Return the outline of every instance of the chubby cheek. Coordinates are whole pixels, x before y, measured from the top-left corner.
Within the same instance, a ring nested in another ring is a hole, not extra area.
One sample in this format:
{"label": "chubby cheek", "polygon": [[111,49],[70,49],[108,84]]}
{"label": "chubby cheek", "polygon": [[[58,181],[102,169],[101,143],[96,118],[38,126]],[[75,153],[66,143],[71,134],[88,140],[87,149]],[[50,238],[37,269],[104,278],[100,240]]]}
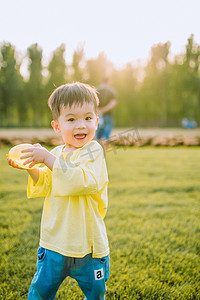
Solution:
{"label": "chubby cheek", "polygon": [[62,132],[62,136],[65,136],[67,138],[71,138],[73,135],[73,128],[68,127],[66,127],[64,128],[63,129],[61,132]]}
{"label": "chubby cheek", "polygon": [[96,123],[92,124],[91,123],[91,127],[90,125],[89,130],[90,134],[95,134],[95,132],[97,128]]}

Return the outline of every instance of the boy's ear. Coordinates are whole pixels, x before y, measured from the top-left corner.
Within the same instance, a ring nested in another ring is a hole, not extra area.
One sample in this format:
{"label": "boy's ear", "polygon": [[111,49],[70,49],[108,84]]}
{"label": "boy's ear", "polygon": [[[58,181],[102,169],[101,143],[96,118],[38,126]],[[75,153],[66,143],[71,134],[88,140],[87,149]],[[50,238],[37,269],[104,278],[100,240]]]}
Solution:
{"label": "boy's ear", "polygon": [[99,121],[99,116],[97,114],[96,125],[96,129],[97,129]]}
{"label": "boy's ear", "polygon": [[56,121],[52,120],[51,123],[51,125],[56,133],[60,133],[61,132],[59,126],[59,125]]}

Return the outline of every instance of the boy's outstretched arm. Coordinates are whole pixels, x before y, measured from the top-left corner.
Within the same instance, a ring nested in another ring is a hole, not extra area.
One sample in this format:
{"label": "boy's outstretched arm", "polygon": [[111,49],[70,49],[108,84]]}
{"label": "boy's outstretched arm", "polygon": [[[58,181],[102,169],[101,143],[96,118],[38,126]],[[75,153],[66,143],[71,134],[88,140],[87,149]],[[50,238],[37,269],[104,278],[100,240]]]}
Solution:
{"label": "boy's outstretched arm", "polygon": [[[23,155],[19,158],[23,159],[27,158],[27,160],[22,164],[26,165],[29,164],[29,166],[30,168],[39,163],[43,163],[51,170],[53,169],[53,165],[56,158],[55,156],[46,149],[39,144],[35,144],[34,147],[35,148],[30,148],[20,151],[23,153],[27,153]],[[32,178],[34,182],[36,184],[39,178],[39,168],[34,168],[36,169],[27,169],[27,170],[29,174]],[[7,158],[9,165],[10,165],[15,168],[24,169],[18,165],[10,158]]]}
{"label": "boy's outstretched arm", "polygon": [[[34,169],[27,170],[29,174],[32,178],[35,183],[37,183],[37,182],[39,178],[39,172],[38,168]],[[26,170],[21,167],[10,158],[8,157],[7,159],[10,166],[11,166],[15,168],[21,169],[22,170]]]}
{"label": "boy's outstretched arm", "polygon": [[39,176],[39,170],[37,167],[36,169],[32,169],[28,170],[27,168],[27,170],[29,174],[33,180],[35,184],[38,182]]}

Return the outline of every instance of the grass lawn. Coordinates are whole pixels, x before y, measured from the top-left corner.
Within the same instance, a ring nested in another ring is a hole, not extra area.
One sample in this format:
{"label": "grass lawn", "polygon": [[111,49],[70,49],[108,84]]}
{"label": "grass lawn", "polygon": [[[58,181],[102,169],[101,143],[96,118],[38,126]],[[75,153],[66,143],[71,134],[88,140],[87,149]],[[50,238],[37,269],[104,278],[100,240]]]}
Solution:
{"label": "grass lawn", "polygon": [[[107,284],[107,299],[200,299],[200,160],[200,153],[199,148],[151,148],[116,148],[106,153],[110,181],[109,186],[109,208],[105,221],[109,238],[111,253],[111,263],[110,278]],[[0,232],[1,236],[0,257],[0,299],[6,300],[21,299],[26,299],[31,281],[35,271],[37,249],[39,241],[40,222],[43,199],[27,199],[26,194],[27,175],[25,171],[14,169],[8,166],[5,156],[9,149],[4,147],[0,152]],[[67,278],[61,286],[55,299],[85,299],[74,280]]]}

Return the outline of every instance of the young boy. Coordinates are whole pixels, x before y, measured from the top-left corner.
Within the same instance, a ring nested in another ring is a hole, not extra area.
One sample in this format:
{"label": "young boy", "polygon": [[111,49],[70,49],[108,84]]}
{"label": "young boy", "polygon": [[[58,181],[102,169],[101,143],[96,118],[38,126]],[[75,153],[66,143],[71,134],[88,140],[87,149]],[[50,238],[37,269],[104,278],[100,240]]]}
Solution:
{"label": "young boy", "polygon": [[[99,101],[95,90],[87,84],[77,83],[61,85],[50,96],[48,103],[53,115],[52,127],[56,133],[61,133],[64,144],[49,151],[37,143],[34,148],[23,150],[21,158],[25,159],[24,164],[31,167],[38,163],[44,163],[46,167],[27,170],[29,174],[28,189],[28,198],[45,197],[41,225],[40,245],[38,250],[37,271],[33,279],[29,292],[28,299],[53,299],[62,281],[68,276],[76,280],[87,299],[105,299],[106,287],[105,283],[109,276],[109,246],[104,221],[107,208],[107,189],[108,179],[106,165],[102,148],[97,142],[93,140],[98,123],[97,109]],[[21,168],[9,158],[8,161],[11,166]]]}

